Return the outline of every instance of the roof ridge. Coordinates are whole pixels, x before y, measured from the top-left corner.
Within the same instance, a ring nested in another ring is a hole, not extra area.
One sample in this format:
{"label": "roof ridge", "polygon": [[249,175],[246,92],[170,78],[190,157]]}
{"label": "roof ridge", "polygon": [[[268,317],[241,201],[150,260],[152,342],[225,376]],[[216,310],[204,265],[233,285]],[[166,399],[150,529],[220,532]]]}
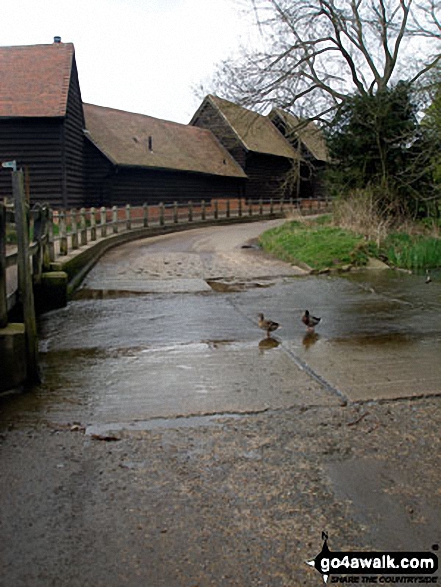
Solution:
{"label": "roof ridge", "polygon": [[[209,94],[206,98],[216,109],[233,131],[242,145],[248,151],[256,151],[296,159],[299,155],[292,146],[279,131],[270,121],[267,115],[262,114],[244,106],[217,96]],[[255,124],[259,130],[259,136],[264,132],[269,137],[273,137],[273,143],[274,149],[271,151],[264,147],[261,140],[252,136],[252,133],[248,134],[240,125],[240,116],[243,116],[243,121],[247,120],[247,130],[250,130]],[[228,108],[234,109],[236,116],[229,114]],[[227,108],[221,108],[223,104]]]}
{"label": "roof ridge", "polygon": [[60,115],[63,116],[66,114],[68,97],[73,65],[74,57],[75,50],[72,44],[62,44],[63,49],[65,49],[66,53],[66,62],[67,68],[63,74],[63,78],[61,88],[59,111]]}
{"label": "roof ridge", "polygon": [[157,117],[147,114],[125,110],[118,108],[108,106],[104,106],[83,102],[83,106],[95,108],[125,114],[132,116],[138,116],[151,119],[168,124],[172,124],[181,127],[187,127],[191,125],[174,121],[173,121],[162,118]]}

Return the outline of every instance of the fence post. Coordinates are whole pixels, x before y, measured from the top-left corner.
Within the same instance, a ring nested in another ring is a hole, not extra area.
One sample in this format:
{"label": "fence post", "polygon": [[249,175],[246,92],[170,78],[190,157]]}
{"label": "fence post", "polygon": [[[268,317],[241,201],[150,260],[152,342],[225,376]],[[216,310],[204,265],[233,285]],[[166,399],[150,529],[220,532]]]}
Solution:
{"label": "fence post", "polygon": [[252,199],[250,198],[248,202],[248,216],[251,217],[252,215]]}
{"label": "fence post", "polygon": [[148,227],[149,223],[149,208],[147,203],[144,203],[143,206],[143,225],[145,228]]}
{"label": "fence post", "polygon": [[226,217],[229,218],[230,218],[230,199],[228,198],[226,202]]}
{"label": "fence post", "polygon": [[238,203],[238,216],[241,217],[242,217],[242,198],[239,198]]}
{"label": "fence post", "polygon": [[274,209],[273,198],[270,198],[270,215],[273,215]]}
{"label": "fence post", "polygon": [[164,226],[165,221],[164,216],[164,204],[162,201],[159,205],[159,222],[160,226]]}
{"label": "fence post", "polygon": [[118,233],[118,210],[117,206],[113,206],[112,209],[112,230],[114,234]]}
{"label": "fence post", "polygon": [[47,232],[48,236],[48,244],[49,262],[55,262],[55,255],[54,232],[54,216],[53,211],[50,207],[48,210],[48,228]]}
{"label": "fence post", "polygon": [[63,210],[59,215],[59,223],[60,245],[60,255],[64,256],[68,254],[68,244],[66,228],[66,215]]}
{"label": "fence post", "polygon": [[205,200],[202,200],[201,203],[201,218],[204,222],[206,219],[206,204]]}
{"label": "fence post", "polygon": [[86,216],[86,212],[85,208],[81,208],[80,211],[80,240],[81,246],[87,245],[87,231]]}
{"label": "fence post", "polygon": [[130,204],[127,204],[126,207],[126,229],[127,231],[131,230],[131,225],[132,227],[131,220],[131,208]]}
{"label": "fence post", "polygon": [[176,225],[178,222],[178,202],[175,201],[173,204],[173,221]]}
{"label": "fence post", "polygon": [[42,270],[47,271],[49,270],[51,260],[50,255],[49,236],[50,214],[50,208],[45,205],[42,210],[43,220],[43,225],[42,244],[41,242],[42,250]]}
{"label": "fence post", "polygon": [[32,272],[34,283],[40,283],[43,270],[44,258],[44,246],[46,231],[46,224],[45,209],[38,207],[38,209],[34,211],[33,218],[33,239],[37,245],[37,249],[32,257]]}
{"label": "fence post", "polygon": [[218,200],[215,200],[214,203],[214,219],[217,220],[218,218]]}
{"label": "fence post", "polygon": [[0,203],[0,328],[4,328],[8,323],[7,298],[6,271],[6,206],[2,203]]}
{"label": "fence post", "polygon": [[18,271],[19,294],[23,309],[23,313],[25,329],[26,362],[27,364],[27,378],[30,383],[40,383],[40,377],[38,363],[38,344],[32,278],[29,259],[29,214],[25,200],[24,179],[22,170],[12,172],[12,182],[15,206],[15,215],[17,231],[18,258],[17,256]]}
{"label": "fence post", "polygon": [[263,202],[262,197],[260,197],[259,202],[259,215],[262,216],[263,216]]}
{"label": "fence post", "polygon": [[106,209],[105,207],[101,207],[100,212],[100,225],[101,231],[100,229],[101,237],[105,238],[107,234],[107,222]]}
{"label": "fence post", "polygon": [[90,210],[90,225],[91,223],[90,233],[91,241],[96,241],[97,236],[96,233],[96,210],[93,206]]}
{"label": "fence post", "polygon": [[188,222],[192,222],[193,220],[193,205],[192,201],[189,201],[188,204]]}
{"label": "fence post", "polygon": [[78,249],[79,246],[78,241],[78,233],[77,218],[77,214],[76,210],[72,209],[70,212],[71,222],[71,240],[72,248],[73,250]]}

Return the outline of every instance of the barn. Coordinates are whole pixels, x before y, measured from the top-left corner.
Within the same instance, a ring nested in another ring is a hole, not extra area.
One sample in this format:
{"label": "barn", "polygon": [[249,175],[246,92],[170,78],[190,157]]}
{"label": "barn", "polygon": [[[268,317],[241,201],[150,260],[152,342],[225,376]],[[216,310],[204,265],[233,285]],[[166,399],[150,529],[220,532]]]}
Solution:
{"label": "barn", "polygon": [[[26,187],[32,203],[45,202],[56,208],[134,204],[247,197],[252,199],[290,197],[315,197],[323,194],[321,172],[326,164],[326,151],[322,137],[310,124],[299,131],[298,119],[276,108],[268,117],[212,95],[206,97],[188,125],[82,102],[74,46],[56,37],[52,44],[0,48],[0,162],[15,160],[25,171]],[[0,167],[0,198],[11,196],[11,170]]]}
{"label": "barn", "polygon": [[[26,189],[32,196],[32,201],[44,201],[55,207],[80,206],[84,204],[84,171],[83,167],[84,127],[84,117],[73,43],[63,43],[57,36],[52,44],[27,46],[0,47],[0,162],[16,160],[18,165],[25,169]],[[0,198],[11,196],[11,178],[9,169],[0,168]]]}
{"label": "barn", "polygon": [[226,100],[213,95],[208,95],[204,100],[189,124],[197,127],[211,130],[245,172],[248,178],[245,189],[245,197],[255,199],[262,198],[264,199],[295,196],[298,183],[294,180],[299,162],[298,152],[283,136],[269,118]]}
{"label": "barn", "polygon": [[87,201],[96,205],[116,205],[198,200],[216,198],[242,197],[247,175],[211,132],[207,130],[139,114],[84,103],[86,126],[86,187]]}
{"label": "barn", "polygon": [[325,140],[320,128],[314,122],[301,119],[286,111],[276,108],[274,108],[268,116],[271,121],[281,133],[300,154],[300,169],[299,178],[300,186],[299,191],[303,197],[310,198],[315,198],[324,197],[326,194],[324,175],[328,161],[328,154]]}

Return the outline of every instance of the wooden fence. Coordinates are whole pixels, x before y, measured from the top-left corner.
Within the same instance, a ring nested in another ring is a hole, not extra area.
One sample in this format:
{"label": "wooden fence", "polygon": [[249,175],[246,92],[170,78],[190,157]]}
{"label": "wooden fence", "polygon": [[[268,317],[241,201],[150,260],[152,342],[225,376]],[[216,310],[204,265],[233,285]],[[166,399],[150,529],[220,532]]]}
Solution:
{"label": "wooden fence", "polygon": [[[323,199],[294,201],[290,200],[263,200],[226,199],[220,200],[166,204],[151,205],[145,204],[139,207],[130,206],[106,208],[75,209],[64,211],[52,210],[46,206],[38,206],[28,212],[29,246],[29,254],[32,259],[32,270],[34,282],[38,283],[42,272],[50,270],[51,264],[58,259],[74,254],[83,247],[120,233],[145,228],[172,228],[177,225],[205,222],[209,223],[236,218],[248,219],[267,218],[273,216],[294,213],[311,214],[324,211],[328,206],[328,201]],[[13,206],[7,207],[2,205],[0,209],[9,227],[10,241],[16,241]],[[0,276],[2,271],[2,262],[7,269],[17,264],[18,251],[1,254],[0,248]]]}

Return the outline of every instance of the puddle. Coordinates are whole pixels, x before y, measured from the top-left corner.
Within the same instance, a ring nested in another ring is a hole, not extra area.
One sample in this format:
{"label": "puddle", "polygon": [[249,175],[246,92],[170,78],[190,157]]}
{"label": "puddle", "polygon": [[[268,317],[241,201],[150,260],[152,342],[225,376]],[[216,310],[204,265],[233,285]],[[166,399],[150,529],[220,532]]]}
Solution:
{"label": "puddle", "polygon": [[126,298],[146,295],[147,292],[143,291],[118,290],[112,289],[98,289],[82,288],[77,290],[72,297],[72,300],[78,301],[83,300],[98,300],[111,299]]}
{"label": "puddle", "polygon": [[393,332],[384,332],[386,333],[370,334],[372,333],[360,334],[356,334],[346,338],[342,337],[338,337],[329,339],[331,343],[345,344],[353,346],[357,345],[368,346],[375,346],[392,345],[394,346],[407,345],[414,342],[420,337],[407,333]]}
{"label": "puddle", "polygon": [[210,279],[205,282],[210,286],[213,291],[223,293],[231,293],[245,291],[249,289],[260,288],[267,288],[272,286],[276,282],[272,281],[236,281],[230,280]]}

